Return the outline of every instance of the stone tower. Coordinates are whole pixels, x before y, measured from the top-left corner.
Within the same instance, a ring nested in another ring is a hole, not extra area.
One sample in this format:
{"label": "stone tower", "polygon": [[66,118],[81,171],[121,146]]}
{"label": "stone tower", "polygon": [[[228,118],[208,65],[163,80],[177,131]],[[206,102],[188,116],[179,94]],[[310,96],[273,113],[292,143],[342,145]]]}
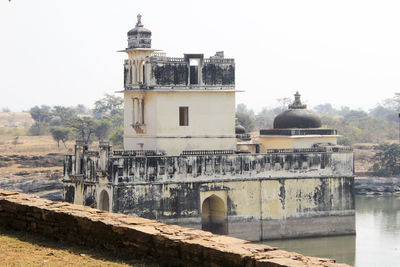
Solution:
{"label": "stone tower", "polygon": [[236,146],[234,117],[235,111],[235,65],[234,60],[225,58],[222,51],[209,58],[204,58],[204,54],[184,54],[184,57],[169,57],[155,49],[151,48],[151,31],[143,27],[140,14],[138,15],[136,26],[128,32],[128,47],[122,51],[127,53],[129,58],[124,65],[124,150],[151,150],[162,151],[169,155],[179,155],[185,151],[202,150],[235,150]]}

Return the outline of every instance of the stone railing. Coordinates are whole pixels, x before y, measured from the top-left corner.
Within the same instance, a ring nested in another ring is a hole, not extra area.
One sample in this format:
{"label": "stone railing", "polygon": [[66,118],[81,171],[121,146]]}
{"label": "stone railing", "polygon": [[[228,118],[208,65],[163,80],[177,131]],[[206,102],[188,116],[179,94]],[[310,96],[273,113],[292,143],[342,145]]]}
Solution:
{"label": "stone railing", "polygon": [[204,59],[204,63],[209,63],[230,64],[234,64],[234,59],[224,58],[207,58],[209,59]]}
{"label": "stone railing", "polygon": [[167,57],[167,61],[170,62],[184,62],[184,58],[171,57]]}
{"label": "stone railing", "polygon": [[349,152],[353,151],[351,147],[342,146],[316,146],[318,147],[310,148],[303,148],[283,149],[267,149],[266,152],[267,154],[282,153],[312,153],[331,152]]}
{"label": "stone railing", "polygon": [[165,155],[165,152],[152,150],[114,150],[113,153],[114,156],[133,156],[137,157],[152,156],[160,156]]}
{"label": "stone railing", "polygon": [[220,155],[233,154],[236,152],[233,150],[191,150],[189,151],[182,151],[181,155]]}
{"label": "stone railing", "polygon": [[0,225],[4,225],[18,230],[34,232],[53,238],[70,241],[81,245],[92,246],[100,246],[116,252],[127,259],[146,259],[155,260],[162,266],[257,266],[261,267],[274,266],[320,266],[343,267],[348,265],[335,263],[332,259],[309,257],[297,253],[285,251],[262,244],[254,244],[244,240],[231,237],[217,235],[196,229],[185,228],[174,225],[168,225],[147,219],[106,212],[91,208],[62,202],[55,202],[30,195],[0,190]]}
{"label": "stone railing", "polygon": [[251,140],[251,135],[247,133],[248,134],[236,134],[236,138],[239,139],[244,140],[246,141]]}

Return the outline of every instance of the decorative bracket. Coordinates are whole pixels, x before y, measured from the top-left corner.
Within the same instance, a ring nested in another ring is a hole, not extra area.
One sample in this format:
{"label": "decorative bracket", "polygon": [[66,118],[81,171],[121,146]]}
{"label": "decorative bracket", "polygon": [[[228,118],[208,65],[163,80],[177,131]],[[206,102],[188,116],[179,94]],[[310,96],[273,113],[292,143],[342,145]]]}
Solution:
{"label": "decorative bracket", "polygon": [[137,134],[144,134],[146,129],[145,124],[140,124],[136,123],[138,124],[131,124],[131,125]]}

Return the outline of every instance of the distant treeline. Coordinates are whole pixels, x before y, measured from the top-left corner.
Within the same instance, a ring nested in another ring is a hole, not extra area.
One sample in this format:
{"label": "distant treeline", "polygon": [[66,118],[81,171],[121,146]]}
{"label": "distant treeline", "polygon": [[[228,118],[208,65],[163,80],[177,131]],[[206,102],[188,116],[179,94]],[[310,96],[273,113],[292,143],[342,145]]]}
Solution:
{"label": "distant treeline", "polygon": [[26,134],[36,136],[43,135],[52,135],[59,145],[61,141],[65,147],[66,140],[77,139],[81,139],[88,143],[94,140],[111,140],[114,145],[121,145],[123,138],[123,99],[117,96],[106,94],[103,98],[96,101],[93,109],[89,109],[81,104],[74,107],[55,106],[51,107],[46,105],[32,107],[29,111],[35,123],[30,128]]}
{"label": "distant treeline", "polygon": [[[366,112],[362,110],[353,110],[348,107],[342,107],[339,109],[334,108],[331,104],[327,103],[316,106],[313,109],[321,118],[324,127],[337,129],[341,136],[338,140],[339,144],[348,145],[356,143],[381,143],[387,140],[394,140],[399,138],[399,123],[400,101],[400,93],[396,93],[394,97],[386,100],[376,105],[376,107]],[[274,117],[287,108],[287,106],[292,100],[285,98],[283,99],[278,99],[278,104],[274,107],[264,107],[259,113],[255,114],[253,110],[248,108],[243,104],[237,104],[236,115],[240,124],[245,127],[247,131],[256,131],[263,128],[272,128]]]}

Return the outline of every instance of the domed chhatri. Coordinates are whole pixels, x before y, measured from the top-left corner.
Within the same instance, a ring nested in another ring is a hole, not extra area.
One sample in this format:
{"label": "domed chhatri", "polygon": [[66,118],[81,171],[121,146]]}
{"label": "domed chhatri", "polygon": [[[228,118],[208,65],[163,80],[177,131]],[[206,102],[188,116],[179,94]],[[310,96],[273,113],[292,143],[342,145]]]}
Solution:
{"label": "domed chhatri", "polygon": [[128,49],[141,48],[151,48],[151,35],[152,35],[151,31],[143,27],[145,26],[141,23],[141,17],[142,17],[139,13],[137,16],[137,22],[135,28],[132,29],[127,33],[128,37]]}
{"label": "domed chhatri", "polygon": [[274,119],[273,128],[276,129],[283,129],[306,128],[320,128],[322,125],[321,119],[319,117],[316,113],[310,110],[306,109],[306,105],[301,103],[300,96],[299,92],[296,92],[294,102],[288,106],[289,109],[281,113]]}
{"label": "domed chhatri", "polygon": [[244,128],[240,123],[239,124],[237,117],[235,120],[235,134],[245,134],[246,132],[245,126]]}

